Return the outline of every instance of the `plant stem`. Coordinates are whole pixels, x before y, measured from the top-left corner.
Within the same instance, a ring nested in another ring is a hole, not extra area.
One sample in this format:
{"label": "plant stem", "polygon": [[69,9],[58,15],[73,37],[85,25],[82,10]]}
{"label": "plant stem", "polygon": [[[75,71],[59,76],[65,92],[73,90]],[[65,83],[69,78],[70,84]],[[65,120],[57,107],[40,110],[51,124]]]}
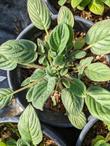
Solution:
{"label": "plant stem", "polygon": [[91,48],[93,46],[91,45],[88,46],[83,49],[85,51]]}
{"label": "plant stem", "polygon": [[20,64],[26,66],[30,68],[32,68],[39,69],[37,68],[43,69],[44,67],[39,65],[33,64]]}

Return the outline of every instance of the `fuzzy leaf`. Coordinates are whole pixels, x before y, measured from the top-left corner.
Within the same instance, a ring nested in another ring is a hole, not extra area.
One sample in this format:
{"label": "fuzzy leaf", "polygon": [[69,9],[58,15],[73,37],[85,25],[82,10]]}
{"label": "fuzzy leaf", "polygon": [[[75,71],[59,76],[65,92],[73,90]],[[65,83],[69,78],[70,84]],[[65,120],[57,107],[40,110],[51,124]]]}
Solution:
{"label": "fuzzy leaf", "polygon": [[73,8],[77,7],[83,0],[71,0],[71,4]]}
{"label": "fuzzy leaf", "polygon": [[61,6],[65,4],[66,2],[66,0],[58,0],[58,4]]}
{"label": "fuzzy leaf", "polygon": [[83,107],[84,103],[84,99],[79,97],[77,97],[75,96],[73,91],[69,89],[63,89],[61,94],[61,98],[65,108],[68,113],[69,114],[78,115],[76,114],[80,113]]}
{"label": "fuzzy leaf", "polygon": [[82,112],[77,115],[75,115],[69,114],[68,117],[72,125],[78,129],[82,129],[86,124],[86,118],[83,112]]}
{"label": "fuzzy leaf", "polygon": [[90,4],[89,5],[89,10],[95,14],[98,15],[102,15],[104,11],[104,3],[102,1],[96,0],[92,0]]}
{"label": "fuzzy leaf", "polygon": [[10,89],[6,89],[2,88],[0,90],[0,109],[4,108],[7,104],[9,104],[13,96],[12,93],[14,92]]}
{"label": "fuzzy leaf", "polygon": [[101,120],[106,122],[106,121],[110,122],[110,115],[109,117],[110,113],[110,92],[103,88],[97,86],[93,86],[89,88],[87,92],[87,97],[85,98],[86,104],[88,108],[90,113],[95,117]]}
{"label": "fuzzy leaf", "polygon": [[21,137],[23,140],[24,141],[30,143],[32,142],[34,146],[35,145],[39,144],[42,140],[43,136],[41,129],[40,123],[38,118],[34,109],[30,104],[25,110],[21,116],[20,117],[18,125],[18,129],[20,133]]}
{"label": "fuzzy leaf", "polygon": [[87,34],[86,39],[86,43],[90,45],[91,45],[91,49],[92,53],[96,54],[97,55],[102,55],[110,53],[110,28],[109,30],[110,26],[110,20],[104,20],[99,22],[98,22],[90,28],[90,29]]}
{"label": "fuzzy leaf", "polygon": [[36,60],[37,56],[36,49],[37,48],[36,44],[31,41],[27,40],[23,40],[23,39],[21,40],[10,40],[6,42],[0,46],[0,54],[4,55],[5,57],[14,62],[21,64],[27,64],[32,63]]}
{"label": "fuzzy leaf", "polygon": [[110,68],[106,65],[102,63],[94,63],[90,64],[85,70],[85,73],[87,77],[91,80],[99,82],[102,81],[106,81],[110,80]]}
{"label": "fuzzy leaf", "polygon": [[41,30],[45,30],[49,29],[51,22],[51,17],[48,9],[46,5],[43,1],[44,0],[28,0],[28,11],[30,18],[32,22],[37,28]]}
{"label": "fuzzy leaf", "polygon": [[65,24],[61,24],[57,26],[53,29],[53,30],[50,35],[49,42],[50,49],[58,54],[61,54],[64,50],[65,49],[69,39],[70,35],[69,27]]}
{"label": "fuzzy leaf", "polygon": [[65,23],[71,26],[72,28],[74,25],[74,18],[72,13],[66,6],[62,6],[59,11],[58,16],[58,24]]}

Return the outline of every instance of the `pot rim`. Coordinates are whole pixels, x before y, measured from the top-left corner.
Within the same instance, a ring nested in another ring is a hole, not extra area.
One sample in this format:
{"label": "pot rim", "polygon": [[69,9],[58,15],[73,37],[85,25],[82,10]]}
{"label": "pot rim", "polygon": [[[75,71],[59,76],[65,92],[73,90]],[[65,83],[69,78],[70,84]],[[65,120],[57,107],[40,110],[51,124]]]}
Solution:
{"label": "pot rim", "polygon": [[94,118],[93,116],[90,120],[85,126],[82,130],[77,140],[76,145],[77,146],[82,146],[82,143],[86,136],[89,131],[98,120],[99,119]]}
{"label": "pot rim", "polygon": [[[51,128],[47,126],[42,124],[43,131],[43,135],[44,134],[54,141],[56,145],[57,144],[59,146],[66,146],[66,145],[60,137],[59,139],[59,135]],[[4,118],[0,118],[0,124],[3,123],[10,123],[17,124],[19,120],[19,117],[2,117]]]}

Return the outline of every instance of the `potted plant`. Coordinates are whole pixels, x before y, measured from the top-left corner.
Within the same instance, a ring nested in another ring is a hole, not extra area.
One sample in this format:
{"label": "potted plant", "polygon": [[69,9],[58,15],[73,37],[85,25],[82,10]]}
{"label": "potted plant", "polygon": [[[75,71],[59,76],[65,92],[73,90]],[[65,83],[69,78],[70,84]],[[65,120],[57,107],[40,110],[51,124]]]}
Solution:
{"label": "potted plant", "polygon": [[41,0],[28,0],[28,9],[29,15],[34,25],[39,29],[39,33],[40,37],[34,39],[37,40],[37,44],[29,40],[24,39],[18,40],[11,40],[2,44],[0,47],[1,59],[0,64],[0,68],[7,70],[12,70],[16,68],[19,63],[19,67],[26,68],[30,68],[34,69],[33,73],[21,83],[21,88],[14,91],[11,89],[1,89],[0,92],[1,97],[0,106],[2,108],[8,103],[10,102],[14,95],[24,90],[28,89],[26,96],[27,101],[32,103],[35,108],[42,111],[45,104],[46,108],[46,103],[50,103],[49,104],[48,108],[52,107],[53,108],[63,104],[65,108],[63,112],[66,112],[65,118],[67,116],[70,121],[76,128],[81,129],[86,124],[86,119],[83,108],[86,103],[87,108],[92,115],[104,121],[110,121],[109,114],[109,106],[110,98],[109,100],[110,92],[107,90],[108,82],[110,79],[110,69],[108,65],[106,54],[110,53],[110,40],[109,28],[110,20],[105,20],[97,23],[91,27],[87,34],[83,33],[77,33],[73,32],[74,23],[74,19],[72,13],[68,8],[64,6],[60,9],[57,20],[58,24],[54,27],[54,24],[50,28],[51,21],[51,17],[49,13],[48,9],[45,3]]}
{"label": "potted plant", "polygon": [[89,121],[81,132],[77,141],[76,146],[110,146],[110,125],[109,123],[105,123],[94,118],[95,119],[93,119]]}
{"label": "potted plant", "polygon": [[66,146],[66,145],[54,131],[48,127],[43,125],[41,126],[38,118],[34,109],[31,105],[28,105],[28,106],[23,113],[20,118],[15,117],[11,118],[6,117],[2,118],[0,118],[0,146],[16,146],[14,145],[21,146],[37,146],[35,145],[42,146],[42,145],[49,146]]}

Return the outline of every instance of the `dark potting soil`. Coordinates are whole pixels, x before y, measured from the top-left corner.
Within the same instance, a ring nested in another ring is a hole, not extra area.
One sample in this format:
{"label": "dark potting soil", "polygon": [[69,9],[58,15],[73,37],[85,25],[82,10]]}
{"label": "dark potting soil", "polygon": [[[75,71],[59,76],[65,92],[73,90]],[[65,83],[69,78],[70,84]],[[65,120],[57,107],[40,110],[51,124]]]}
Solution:
{"label": "dark potting soil", "polygon": [[[9,140],[13,139],[17,141],[20,137],[20,135],[17,128],[17,124],[7,123],[3,124],[5,123],[1,124],[0,125],[0,141],[7,142]],[[55,142],[51,139],[48,137],[44,135],[43,140],[38,146],[57,146],[59,145],[55,144]]]}
{"label": "dark potting soil", "polygon": [[96,138],[97,135],[102,135],[100,136],[106,137],[108,133],[109,132],[107,128],[103,123],[104,122],[98,121],[89,131],[85,137],[84,142],[83,140],[82,146],[91,146],[92,142],[93,139]]}

